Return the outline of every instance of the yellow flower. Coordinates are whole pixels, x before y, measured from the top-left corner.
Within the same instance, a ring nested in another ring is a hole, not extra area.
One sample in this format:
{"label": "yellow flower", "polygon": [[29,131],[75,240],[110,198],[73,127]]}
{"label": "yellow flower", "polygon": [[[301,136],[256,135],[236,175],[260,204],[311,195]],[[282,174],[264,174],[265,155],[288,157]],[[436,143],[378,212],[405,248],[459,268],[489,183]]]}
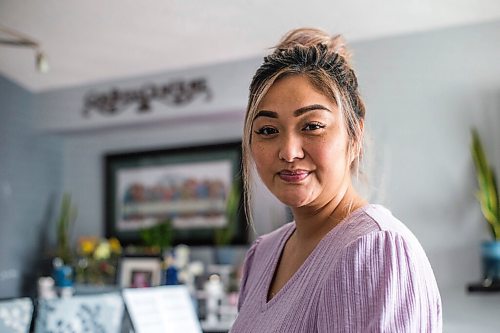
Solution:
{"label": "yellow flower", "polygon": [[80,244],[80,248],[84,255],[91,255],[94,251],[96,247],[97,243],[97,239],[94,237],[82,237],[79,242]]}
{"label": "yellow flower", "polygon": [[95,250],[93,255],[94,259],[99,260],[107,259],[110,257],[111,253],[111,248],[110,244],[106,241],[104,241],[100,243]]}
{"label": "yellow flower", "polygon": [[119,240],[113,237],[114,238],[109,239],[109,243],[111,248],[111,250],[113,253],[120,254],[122,249]]}

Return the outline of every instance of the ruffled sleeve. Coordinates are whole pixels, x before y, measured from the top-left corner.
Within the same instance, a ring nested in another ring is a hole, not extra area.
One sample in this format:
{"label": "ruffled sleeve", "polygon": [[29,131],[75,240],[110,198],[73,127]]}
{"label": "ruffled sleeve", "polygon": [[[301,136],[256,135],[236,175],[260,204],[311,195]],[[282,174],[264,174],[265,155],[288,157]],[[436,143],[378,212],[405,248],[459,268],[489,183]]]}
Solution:
{"label": "ruffled sleeve", "polygon": [[318,312],[318,332],[422,332],[442,332],[441,300],[432,269],[423,250],[416,240],[408,239],[393,231],[376,231],[361,237],[349,245],[343,250],[341,258],[326,279],[321,291]]}
{"label": "ruffled sleeve", "polygon": [[262,236],[256,239],[247,252],[245,257],[243,267],[238,300],[238,311],[239,311],[245,299],[247,291],[246,284],[253,261],[255,252],[259,243],[261,242]]}

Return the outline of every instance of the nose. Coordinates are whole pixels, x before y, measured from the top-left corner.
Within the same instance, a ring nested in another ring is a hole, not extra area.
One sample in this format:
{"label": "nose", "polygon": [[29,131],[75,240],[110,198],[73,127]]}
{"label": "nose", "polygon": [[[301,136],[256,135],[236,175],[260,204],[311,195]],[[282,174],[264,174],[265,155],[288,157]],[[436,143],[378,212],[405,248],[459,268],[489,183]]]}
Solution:
{"label": "nose", "polygon": [[304,158],[304,152],[301,140],[293,135],[285,136],[281,141],[278,155],[279,159],[290,163],[297,159],[301,159]]}

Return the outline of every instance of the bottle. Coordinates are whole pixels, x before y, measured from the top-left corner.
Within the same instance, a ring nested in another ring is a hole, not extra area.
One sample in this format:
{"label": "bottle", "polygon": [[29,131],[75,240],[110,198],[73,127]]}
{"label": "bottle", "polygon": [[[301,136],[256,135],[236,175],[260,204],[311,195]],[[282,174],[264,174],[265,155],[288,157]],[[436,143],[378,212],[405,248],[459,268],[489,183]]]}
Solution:
{"label": "bottle", "polygon": [[223,285],[220,278],[218,274],[212,274],[207,281],[204,286],[204,291],[206,295],[206,323],[209,325],[216,325],[220,320],[220,307],[224,294],[224,290]]}
{"label": "bottle", "polygon": [[164,263],[165,268],[164,271],[164,285],[177,285],[179,284],[178,277],[178,272],[173,255],[169,254],[166,259]]}
{"label": "bottle", "polygon": [[40,277],[38,280],[38,298],[41,299],[53,299],[57,297],[57,295],[54,287],[55,283],[54,282],[54,278],[45,276],[46,277]]}
{"label": "bottle", "polygon": [[53,272],[55,284],[59,295],[62,298],[71,297],[73,294],[73,271],[72,267],[68,265],[64,265],[60,258],[55,258],[53,262]]}

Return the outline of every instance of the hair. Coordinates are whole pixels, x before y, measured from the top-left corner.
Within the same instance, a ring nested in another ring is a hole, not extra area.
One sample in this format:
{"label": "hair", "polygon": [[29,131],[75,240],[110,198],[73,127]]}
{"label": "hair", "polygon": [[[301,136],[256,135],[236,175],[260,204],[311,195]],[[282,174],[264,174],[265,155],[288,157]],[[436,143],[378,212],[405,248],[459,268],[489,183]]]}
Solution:
{"label": "hair", "polygon": [[291,75],[300,75],[306,77],[317,90],[333,100],[336,104],[343,118],[348,137],[348,145],[347,149],[349,166],[352,173],[358,173],[360,160],[362,155],[363,125],[365,114],[365,107],[358,90],[357,78],[350,63],[351,55],[347,48],[343,37],[339,35],[331,36],[320,29],[308,28],[300,28],[288,32],[282,39],[271,54],[265,57],[263,63],[256,72],[251,82],[248,102],[244,125],[242,147],[243,182],[245,191],[245,208],[250,224],[252,224],[251,203],[252,180],[251,175],[251,145],[253,120],[257,112],[257,107],[272,85],[278,80]]}

